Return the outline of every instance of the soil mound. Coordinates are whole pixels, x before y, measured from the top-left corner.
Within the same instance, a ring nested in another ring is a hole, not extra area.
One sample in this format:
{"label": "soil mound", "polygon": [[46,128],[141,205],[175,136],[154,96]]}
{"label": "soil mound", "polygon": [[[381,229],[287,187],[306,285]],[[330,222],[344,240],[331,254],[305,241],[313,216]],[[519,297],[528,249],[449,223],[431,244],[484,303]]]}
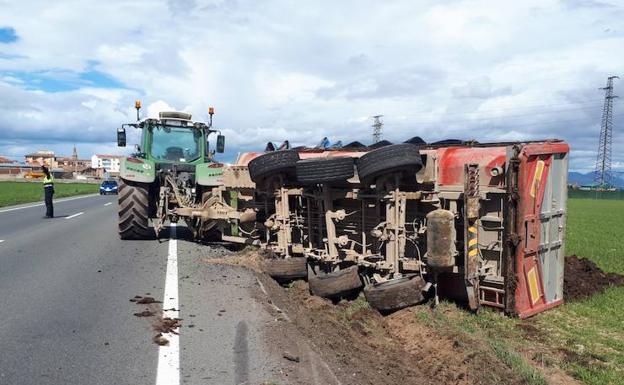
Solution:
{"label": "soil mound", "polygon": [[[526,384],[521,377],[481,346],[477,347],[473,339],[459,336],[446,337],[419,318],[415,308],[404,309],[385,317],[367,305],[363,296],[354,301],[343,300],[334,305],[331,301],[310,295],[307,284],[303,281],[295,281],[286,289],[266,276],[259,276],[273,303],[278,304],[289,316],[297,331],[314,343],[343,385],[368,385],[391,384],[414,385],[446,385],[499,384],[502,378],[505,384],[516,385]],[[279,333],[284,333],[280,327]]]}
{"label": "soil mound", "polygon": [[624,276],[616,273],[606,273],[599,268],[593,261],[585,258],[580,258],[575,255],[565,257],[564,278],[564,299],[568,301],[580,300],[591,296],[594,294],[602,292],[609,287],[624,285]]}

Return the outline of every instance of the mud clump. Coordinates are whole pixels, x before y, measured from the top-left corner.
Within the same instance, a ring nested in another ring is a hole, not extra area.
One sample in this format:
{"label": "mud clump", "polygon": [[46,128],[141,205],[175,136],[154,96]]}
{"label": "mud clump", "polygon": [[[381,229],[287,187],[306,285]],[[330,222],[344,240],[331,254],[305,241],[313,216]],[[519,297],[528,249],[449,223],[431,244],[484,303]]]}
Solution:
{"label": "mud clump", "polygon": [[580,300],[602,292],[609,287],[624,286],[624,276],[616,273],[606,273],[599,268],[593,261],[585,258],[580,258],[575,255],[565,257],[564,280],[564,299],[568,301],[575,301]]}
{"label": "mud clump", "polygon": [[138,304],[148,304],[157,303],[161,303],[161,302],[156,300],[152,297],[142,297],[135,302]]}
{"label": "mud clump", "polygon": [[253,249],[240,252],[236,254],[222,256],[220,257],[216,257],[211,253],[204,257],[203,261],[208,264],[214,264],[231,266],[244,267],[259,273],[263,272],[263,257]]}
{"label": "mud clump", "polygon": [[153,337],[153,342],[158,345],[161,346],[167,346],[169,343],[169,341],[160,333]]}
{"label": "mud clump", "polygon": [[167,333],[178,334],[175,330],[181,326],[181,319],[177,318],[173,319],[164,317],[166,318],[159,319],[153,326],[153,329],[158,332],[163,333]]}
{"label": "mud clump", "polygon": [[138,295],[128,300],[131,302],[133,302],[137,304],[146,304],[161,303],[161,301],[158,301],[153,298],[154,297],[145,296],[147,297],[138,296]]}
{"label": "mud clump", "polygon": [[137,313],[132,314],[137,317],[150,317],[154,315],[155,313],[155,312],[147,310],[144,310],[144,311]]}

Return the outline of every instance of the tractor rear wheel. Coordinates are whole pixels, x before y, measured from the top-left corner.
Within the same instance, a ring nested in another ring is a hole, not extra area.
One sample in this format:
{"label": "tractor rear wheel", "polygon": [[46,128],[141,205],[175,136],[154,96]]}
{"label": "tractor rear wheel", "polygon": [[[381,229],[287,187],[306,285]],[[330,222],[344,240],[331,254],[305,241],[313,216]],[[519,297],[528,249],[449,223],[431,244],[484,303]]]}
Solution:
{"label": "tractor rear wheel", "polygon": [[321,273],[317,275],[309,274],[308,277],[309,287],[311,294],[321,297],[328,298],[337,298],[354,292],[362,287],[362,282],[360,279],[357,266],[352,266],[347,268],[329,273]]}
{"label": "tractor rear wheel", "polygon": [[381,312],[389,312],[401,309],[410,306],[416,305],[424,300],[424,296],[422,291],[425,286],[425,281],[419,276],[409,276],[389,280],[384,282],[370,284],[364,288],[364,295],[371,306]]}
{"label": "tractor rear wheel", "polygon": [[148,239],[153,235],[149,227],[148,222],[149,216],[148,212],[149,204],[149,190],[147,185],[120,179],[118,201],[118,209],[119,219],[118,226],[120,238],[126,240],[133,240]]}

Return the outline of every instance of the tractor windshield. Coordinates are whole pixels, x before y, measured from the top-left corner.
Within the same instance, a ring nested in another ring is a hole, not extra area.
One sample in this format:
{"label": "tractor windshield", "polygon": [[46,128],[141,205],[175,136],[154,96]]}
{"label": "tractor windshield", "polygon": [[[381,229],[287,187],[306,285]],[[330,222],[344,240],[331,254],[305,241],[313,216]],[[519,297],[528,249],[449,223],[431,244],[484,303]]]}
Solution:
{"label": "tractor windshield", "polygon": [[202,136],[200,130],[189,128],[183,128],[159,125],[151,127],[152,133],[151,153],[154,159],[178,162],[189,162],[195,160],[200,157],[201,149],[200,145]]}

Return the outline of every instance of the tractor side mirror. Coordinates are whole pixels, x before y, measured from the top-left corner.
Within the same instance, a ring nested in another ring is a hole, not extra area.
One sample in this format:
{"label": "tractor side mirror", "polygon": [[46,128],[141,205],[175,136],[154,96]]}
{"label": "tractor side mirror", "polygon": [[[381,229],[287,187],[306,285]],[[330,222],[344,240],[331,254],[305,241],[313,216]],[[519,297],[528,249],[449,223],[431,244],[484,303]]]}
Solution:
{"label": "tractor side mirror", "polygon": [[126,133],[124,128],[121,128],[117,130],[117,142],[119,147],[125,147],[126,145]]}
{"label": "tractor side mirror", "polygon": [[218,135],[217,138],[216,152],[219,153],[223,153],[225,148],[225,136],[223,135]]}

